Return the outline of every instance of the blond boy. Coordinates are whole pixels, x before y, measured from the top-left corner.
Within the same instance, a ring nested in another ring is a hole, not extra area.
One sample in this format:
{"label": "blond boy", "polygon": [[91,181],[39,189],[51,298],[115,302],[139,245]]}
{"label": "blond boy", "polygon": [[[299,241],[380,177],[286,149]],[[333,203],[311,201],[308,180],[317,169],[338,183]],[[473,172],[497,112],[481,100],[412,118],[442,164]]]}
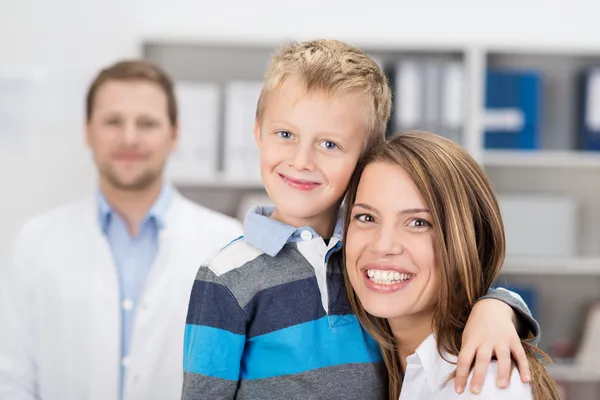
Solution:
{"label": "blond boy", "polygon": [[[244,225],[244,236],[232,242],[200,268],[191,294],[185,334],[183,399],[385,399],[387,390],[380,352],[375,343],[362,329],[347,302],[339,257],[329,258],[341,248],[342,224],[338,214],[350,177],[367,144],[382,138],[391,109],[391,95],[386,78],[376,63],[360,50],[337,41],[318,40],[285,46],[271,61],[257,109],[254,134],[261,154],[261,173],[265,188],[276,207],[259,207],[248,213]],[[489,294],[527,314],[526,306],[504,291]],[[489,315],[501,324],[513,324],[510,316]],[[485,324],[480,319],[472,325]]]}

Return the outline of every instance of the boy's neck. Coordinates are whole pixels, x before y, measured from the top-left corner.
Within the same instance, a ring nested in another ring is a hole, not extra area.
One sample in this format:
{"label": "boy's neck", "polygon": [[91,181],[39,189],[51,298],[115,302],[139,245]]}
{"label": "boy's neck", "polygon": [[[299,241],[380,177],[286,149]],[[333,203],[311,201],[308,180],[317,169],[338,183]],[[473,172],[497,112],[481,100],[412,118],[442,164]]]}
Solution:
{"label": "boy's neck", "polygon": [[325,239],[332,237],[336,224],[338,212],[339,209],[336,207],[322,214],[308,218],[291,216],[289,215],[283,215],[276,207],[271,216],[271,218],[297,228],[304,226],[310,227],[320,236]]}
{"label": "boy's neck", "polygon": [[414,353],[424,340],[433,332],[432,321],[432,317],[426,317],[411,316],[403,318],[389,319],[389,324],[396,342],[401,365],[401,370],[404,375],[407,363],[406,358]]}

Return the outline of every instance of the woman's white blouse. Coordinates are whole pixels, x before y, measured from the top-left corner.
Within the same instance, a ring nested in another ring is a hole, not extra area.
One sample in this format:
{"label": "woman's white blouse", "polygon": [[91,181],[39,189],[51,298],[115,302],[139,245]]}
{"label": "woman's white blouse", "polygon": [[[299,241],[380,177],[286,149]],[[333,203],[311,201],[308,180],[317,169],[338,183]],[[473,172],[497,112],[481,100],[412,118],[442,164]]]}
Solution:
{"label": "woman's white blouse", "polygon": [[[514,400],[533,400],[530,384],[522,383],[517,368],[512,369],[510,384],[507,389],[499,389],[496,384],[498,371],[496,362],[491,363],[480,395],[471,394],[468,390],[461,394],[456,393],[454,389],[454,380],[447,381],[449,376],[455,371],[457,357],[445,355],[446,361],[438,354],[436,339],[432,333],[419,347],[415,353],[407,358],[407,367],[399,400],[453,400],[457,399]],[[467,389],[472,377],[472,372],[468,380]]]}

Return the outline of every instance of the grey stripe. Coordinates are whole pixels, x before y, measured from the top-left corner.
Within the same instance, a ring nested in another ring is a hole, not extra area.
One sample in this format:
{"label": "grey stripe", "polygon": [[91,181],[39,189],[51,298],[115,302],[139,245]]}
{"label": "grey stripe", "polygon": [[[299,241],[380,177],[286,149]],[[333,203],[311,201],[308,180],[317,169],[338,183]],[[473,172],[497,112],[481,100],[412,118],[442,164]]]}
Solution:
{"label": "grey stripe", "polygon": [[222,379],[210,377],[203,375],[185,372],[181,400],[226,399],[233,399],[235,394],[238,383],[237,381],[230,381]]}
{"label": "grey stripe", "polygon": [[297,249],[295,243],[287,243],[276,257],[272,257],[266,254],[263,254],[240,267],[226,273],[221,276],[221,280],[228,286],[238,301],[241,307],[244,308],[256,294],[265,289],[316,276],[314,269],[310,264],[301,254]]}
{"label": "grey stripe", "polygon": [[305,373],[258,380],[242,380],[236,399],[241,400],[277,399],[294,400],[318,399],[329,400],[348,400],[352,399],[369,400],[385,400],[387,392],[383,363],[362,363],[358,364],[348,364],[314,370]]}
{"label": "grey stripe", "polygon": [[224,283],[218,276],[216,276],[214,272],[210,270],[208,266],[204,265],[202,265],[198,270],[197,274],[195,279],[198,280],[204,281],[221,285],[225,284]]}

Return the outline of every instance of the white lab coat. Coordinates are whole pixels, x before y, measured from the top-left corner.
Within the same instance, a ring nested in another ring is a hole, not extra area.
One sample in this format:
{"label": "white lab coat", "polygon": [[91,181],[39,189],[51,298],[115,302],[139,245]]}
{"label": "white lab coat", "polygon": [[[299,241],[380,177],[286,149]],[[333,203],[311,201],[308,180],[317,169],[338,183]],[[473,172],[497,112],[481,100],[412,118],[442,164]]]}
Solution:
{"label": "white lab coat", "polygon": [[[96,200],[88,199],[59,209],[30,220],[18,235],[12,263],[4,280],[0,306],[0,400],[118,400],[119,387],[121,332],[121,314],[117,273],[108,244],[99,226]],[[125,382],[125,400],[160,400],[181,399],[183,337],[189,297],[197,269],[203,260],[241,234],[241,225],[235,220],[194,204],[178,193],[174,193],[173,202],[166,216],[166,226],[160,233],[158,255],[148,277],[135,319]]]}

